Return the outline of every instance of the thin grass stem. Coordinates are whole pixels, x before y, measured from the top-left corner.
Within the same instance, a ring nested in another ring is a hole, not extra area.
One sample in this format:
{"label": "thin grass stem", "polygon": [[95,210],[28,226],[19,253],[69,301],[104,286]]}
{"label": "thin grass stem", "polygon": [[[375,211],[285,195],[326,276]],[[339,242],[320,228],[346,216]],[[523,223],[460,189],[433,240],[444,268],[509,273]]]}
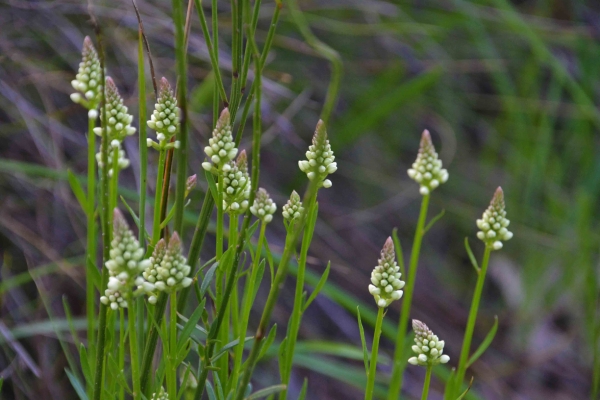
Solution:
{"label": "thin grass stem", "polygon": [[96,268],[96,225],[95,220],[96,192],[96,136],[93,130],[95,126],[95,118],[88,118],[88,176],[87,180],[88,184],[87,205],[86,213],[87,219],[87,231],[86,264],[87,268],[86,277],[86,306],[88,343],[95,343],[95,297],[96,291],[92,279],[93,269]]}
{"label": "thin grass stem", "polygon": [[427,400],[430,384],[432,370],[432,366],[430,365],[429,364],[426,368],[426,374],[423,386],[422,397],[421,395],[421,400]]}
{"label": "thin grass stem", "polygon": [[375,328],[371,353],[369,370],[366,389],[365,392],[365,400],[372,400],[374,390],[377,367],[378,350],[382,327],[384,314],[384,307],[378,307],[378,310]]}

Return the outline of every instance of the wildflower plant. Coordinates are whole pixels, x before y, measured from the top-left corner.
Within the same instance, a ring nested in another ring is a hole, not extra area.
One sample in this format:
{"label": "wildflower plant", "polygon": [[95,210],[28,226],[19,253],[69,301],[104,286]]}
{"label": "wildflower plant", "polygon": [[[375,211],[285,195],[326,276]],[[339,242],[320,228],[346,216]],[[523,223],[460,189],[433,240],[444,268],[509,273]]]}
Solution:
{"label": "wildflower plant", "polygon": [[97,109],[100,103],[102,89],[103,87],[101,77],[102,76],[99,56],[89,36],[85,36],[82,53],[82,60],[79,65],[79,69],[75,79],[71,81],[71,85],[77,91],[70,96],[73,102],[80,104],[88,110],[88,115],[89,119],[95,120],[98,115]]}
{"label": "wildflower plant", "polygon": [[261,187],[256,194],[254,202],[250,209],[251,213],[260,220],[267,223],[272,221],[273,215],[277,209],[276,205],[270,197],[267,191]]}
{"label": "wildflower plant", "polygon": [[431,136],[428,130],[424,130],[422,136],[416,161],[412,165],[412,166],[407,172],[409,177],[419,183],[420,187],[420,194],[424,196],[429,194],[441,184],[446,182],[449,176],[447,170],[442,167],[442,162],[439,158],[432,141]]}
{"label": "wildflower plant", "polygon": [[328,188],[332,186],[331,180],[325,178],[329,175],[333,173],[337,170],[337,163],[334,162],[335,158],[328,139],[324,121],[320,120],[317,125],[313,138],[312,143],[306,153],[306,160],[299,161],[299,166],[300,170],[307,174],[309,180],[315,180],[320,187]]}
{"label": "wildflower plant", "polygon": [[180,146],[178,141],[171,142],[171,140],[176,134],[179,129],[180,121],[180,112],[175,95],[167,79],[163,77],[160,82],[160,87],[156,104],[150,120],[147,121],[147,125],[157,133],[157,143],[151,139],[147,139],[147,143],[148,147],[152,147],[157,150],[171,149]]}

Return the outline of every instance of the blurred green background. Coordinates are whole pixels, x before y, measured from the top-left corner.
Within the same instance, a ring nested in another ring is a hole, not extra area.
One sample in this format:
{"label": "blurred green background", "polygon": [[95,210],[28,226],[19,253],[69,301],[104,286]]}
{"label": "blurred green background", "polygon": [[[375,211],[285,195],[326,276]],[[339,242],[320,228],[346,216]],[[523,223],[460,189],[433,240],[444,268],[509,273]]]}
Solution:
{"label": "blurred green background", "polygon": [[[384,240],[396,226],[406,254],[410,248],[420,202],[417,185],[405,175],[416,156],[421,131],[428,128],[451,179],[432,194],[431,217],[445,209],[445,214],[424,239],[412,315],[428,324],[445,341],[452,365],[457,360],[476,276],[463,248],[465,236],[479,258],[484,248],[475,237],[475,225],[497,186],[503,186],[514,238],[493,255],[473,344],[480,343],[498,315],[500,328],[491,348],[471,369],[476,377],[472,399],[585,399],[593,396],[593,365],[598,363],[598,258],[600,238],[596,213],[600,192],[600,160],[599,154],[600,2],[589,0],[418,0],[393,2],[373,0],[303,0],[298,2],[316,36],[340,53],[344,66],[340,96],[327,130],[339,165],[332,188],[320,192],[320,217],[311,251],[310,270],[320,273],[331,259],[330,285],[309,310],[299,331],[302,339],[290,390],[293,397],[308,376],[310,399],[361,399],[364,380],[359,335],[354,315],[358,299],[365,314],[376,307],[367,290],[368,279]],[[73,309],[75,329],[83,328],[85,218],[66,181],[67,169],[84,177],[86,168],[86,112],[68,99],[84,36],[93,34],[85,1],[0,1],[0,337],[0,376],[6,377],[1,399],[76,399],[64,372],[66,361],[56,333],[70,346],[70,336],[62,299]],[[292,189],[302,190],[306,180],[296,165],[306,148],[322,107],[330,76],[330,65],[307,45],[289,16],[285,4],[264,77],[261,184],[282,205]],[[137,21],[130,1],[93,1],[95,13],[104,30],[108,69],[137,119]],[[209,59],[198,21],[194,17],[189,43],[189,75],[191,134],[190,172],[200,173],[204,146],[210,134],[212,90]],[[173,31],[169,1],[138,1],[158,75],[174,81]],[[123,173],[123,196],[128,199],[136,198],[138,167],[136,138],[127,139],[124,145],[133,166]],[[220,2],[221,68],[230,77],[229,2]],[[289,278],[273,319],[284,327],[293,303],[294,277]],[[409,366],[404,382],[405,398],[419,397],[424,370]],[[273,252],[282,248],[284,229],[279,216],[267,231]],[[277,363],[263,363],[255,381],[257,385],[277,382]],[[275,3],[264,0],[257,41],[262,45]],[[206,184],[201,182],[188,208],[188,229],[193,227]],[[389,369],[392,341],[385,337],[382,344],[382,378]],[[395,328],[400,304],[392,306],[386,318]],[[436,379],[429,398],[440,399],[443,385]],[[149,79],[147,105],[155,103]],[[241,147],[250,148],[247,135]]]}

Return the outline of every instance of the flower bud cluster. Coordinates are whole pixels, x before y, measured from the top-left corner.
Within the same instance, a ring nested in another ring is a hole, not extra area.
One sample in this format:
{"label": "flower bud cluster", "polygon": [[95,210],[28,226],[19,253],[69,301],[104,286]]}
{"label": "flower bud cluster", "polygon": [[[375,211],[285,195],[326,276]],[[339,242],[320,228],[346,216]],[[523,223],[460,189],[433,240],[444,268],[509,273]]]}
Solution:
{"label": "flower bud cluster", "polygon": [[131,290],[139,274],[147,268],[150,264],[149,260],[143,259],[144,251],[130,229],[125,219],[119,210],[115,208],[113,220],[113,239],[111,243],[110,259],[104,263],[109,273],[109,278],[105,294],[100,299],[103,304],[108,305],[114,310],[127,307],[127,302],[128,298],[131,294]]}
{"label": "flower bud cluster", "polygon": [[181,241],[178,234],[174,232],[167,245],[166,241],[162,239],[158,242],[149,261],[149,265],[143,273],[143,281],[138,282],[139,288],[150,295],[149,302],[155,304],[157,300],[157,295],[156,290],[170,293],[184,287],[188,287],[192,282],[192,278],[188,277],[191,269],[182,253]]}
{"label": "flower bud cluster", "polygon": [[306,173],[309,180],[317,180],[323,188],[331,188],[332,184],[329,179],[325,179],[328,174],[334,173],[337,169],[337,163],[334,162],[335,158],[328,139],[325,124],[322,120],[319,120],[312,140],[312,144],[306,154],[307,160],[303,160],[299,161],[299,166],[300,170]]}
{"label": "flower bud cluster", "polygon": [[248,172],[247,156],[244,149],[236,159],[235,162],[231,161],[223,166],[223,174],[221,178],[223,181],[223,211],[239,214],[245,211],[248,207],[248,200],[250,196],[251,182]]}
{"label": "flower bud cluster", "polygon": [[101,97],[102,86],[101,82],[102,78],[100,60],[90,38],[87,35],[84,40],[82,52],[82,58],[76,78],[71,83],[74,89],[79,91],[70,95],[73,102],[80,104],[89,110],[88,115],[90,119],[96,119],[98,114],[97,110]]}
{"label": "flower bud cluster", "polygon": [[155,392],[151,397],[151,400],[169,400],[168,392],[167,394],[162,386],[159,391]]}
{"label": "flower bud cluster", "polygon": [[[106,81],[106,114],[107,120],[105,125],[106,127],[108,137],[110,141],[115,140],[122,142],[125,137],[133,135],[136,131],[136,129],[130,125],[133,120],[133,116],[128,113],[128,109],[125,105],[112,78],[107,76]],[[103,128],[97,127],[93,130],[98,136],[102,136]],[[103,116],[101,112],[101,119]]]}
{"label": "flower bud cluster", "polygon": [[158,143],[151,139],[147,139],[147,143],[148,147],[152,147],[158,150],[171,148],[180,146],[178,141],[171,143],[170,139],[176,134],[179,129],[180,117],[180,113],[174,93],[166,78],[163,77],[161,80],[157,103],[149,121],[147,121],[147,126],[156,131]]}
{"label": "flower bud cluster", "polygon": [[295,191],[293,191],[287,203],[283,207],[282,214],[285,220],[289,223],[291,223],[296,220],[300,219],[304,211],[303,205],[300,198],[299,194]]}
{"label": "flower bud cluster", "polygon": [[412,346],[412,350],[418,355],[413,357],[409,358],[408,362],[413,365],[419,365],[424,366],[442,364],[447,363],[450,359],[448,355],[444,355],[443,351],[445,343],[443,340],[439,340],[438,336],[433,334],[433,333],[423,322],[413,319],[413,329],[415,333],[415,345]]}
{"label": "flower bud cluster", "polygon": [[[117,162],[119,171],[127,168],[130,164],[130,160],[126,158],[125,153],[121,146],[121,142],[115,139],[111,143],[111,149],[118,149],[118,160]],[[109,157],[108,162],[111,168],[107,171],[110,178],[113,174],[112,164],[113,166],[113,153],[109,151]],[[103,169],[104,165],[102,159],[102,154],[103,153],[99,152],[96,154],[96,158],[99,168]]]}
{"label": "flower bud cluster", "polygon": [[258,218],[266,223],[271,222],[274,214],[277,208],[276,204],[273,201],[266,190],[260,187],[256,194],[255,199],[253,204],[250,208],[251,213]]}
{"label": "flower bud cluster", "polygon": [[439,158],[437,153],[433,145],[430,134],[428,130],[424,130],[422,136],[416,161],[412,164],[412,168],[407,171],[410,178],[420,184],[420,194],[427,195],[441,184],[446,182],[448,178],[448,174],[447,170],[442,168],[442,162]]}
{"label": "flower bud cluster", "polygon": [[394,245],[391,237],[388,237],[383,247],[378,264],[373,270],[371,276],[371,284],[369,286],[369,291],[374,297],[376,302],[379,307],[387,307],[395,300],[399,300],[403,294],[402,289],[406,283],[400,279],[401,277],[400,269],[396,262],[395,255]]}
{"label": "flower bud cluster", "polygon": [[195,174],[190,176],[189,176],[186,181],[186,186],[185,190],[184,197],[187,198],[191,191],[196,187],[197,183],[197,175]]}
{"label": "flower bud cluster", "polygon": [[507,229],[510,223],[506,216],[504,197],[502,189],[498,187],[491,201],[489,206],[484,212],[482,218],[476,221],[477,226],[480,230],[477,234],[478,238],[483,241],[494,250],[500,250],[503,246],[502,241],[510,240],[513,236],[513,233]]}
{"label": "flower bud cluster", "polygon": [[[209,146],[206,146],[204,150],[206,154],[217,167],[219,169],[223,168],[228,162],[234,160],[238,151],[233,140],[232,132],[231,117],[228,108],[225,108],[222,112],[217,122],[211,138],[209,140]],[[205,170],[210,171],[212,170],[213,166],[210,162],[204,162],[202,165]]]}

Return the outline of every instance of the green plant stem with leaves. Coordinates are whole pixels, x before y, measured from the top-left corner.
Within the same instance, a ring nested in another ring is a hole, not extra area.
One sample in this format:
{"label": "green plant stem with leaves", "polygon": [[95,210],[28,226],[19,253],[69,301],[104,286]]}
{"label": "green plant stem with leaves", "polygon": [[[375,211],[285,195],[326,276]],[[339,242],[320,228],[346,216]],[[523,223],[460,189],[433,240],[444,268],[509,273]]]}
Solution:
{"label": "green plant stem with leaves", "polygon": [[376,375],[377,369],[377,362],[379,345],[383,321],[384,313],[384,307],[378,307],[378,311],[377,316],[374,334],[370,360],[369,365],[369,371],[367,379],[367,384],[365,392],[365,400],[373,400],[373,395]]}
{"label": "green plant stem with leaves", "polygon": [[131,296],[128,299],[128,307],[127,311],[128,317],[128,325],[130,352],[131,375],[133,390],[133,396],[134,400],[137,400],[141,398],[141,389],[139,375],[138,341],[136,326],[136,313],[135,302]]}
{"label": "green plant stem with leaves", "polygon": [[422,240],[425,233],[425,225],[430,197],[429,193],[428,195],[423,195],[419,217],[412,247],[409,268],[406,279],[406,285],[402,302],[402,308],[395,345],[392,374],[390,380],[390,385],[387,400],[395,400],[399,397],[402,385],[402,377],[404,368],[406,364],[405,356],[403,352],[406,339],[408,325],[414,289],[416,280],[416,276]]}
{"label": "green plant stem with leaves", "polygon": [[426,368],[426,374],[423,386],[422,397],[421,395],[421,400],[427,400],[430,385],[432,370],[432,365],[428,365]]}
{"label": "green plant stem with leaves", "polygon": [[455,377],[455,384],[454,386],[455,392],[453,397],[456,397],[462,386],[469,360],[469,356],[472,338],[477,317],[480,302],[492,248],[490,245],[486,245],[484,252],[481,268],[477,270],[478,276],[469,314],[458,365]]}
{"label": "green plant stem with leaves", "polygon": [[96,118],[88,118],[88,175],[87,180],[88,184],[87,205],[86,213],[87,219],[87,231],[86,264],[87,268],[86,275],[86,306],[88,341],[93,344],[95,340],[95,299],[96,291],[92,277],[95,273],[96,263],[96,225],[95,221],[96,189],[96,160],[95,156],[96,152],[96,136],[93,131]]}

